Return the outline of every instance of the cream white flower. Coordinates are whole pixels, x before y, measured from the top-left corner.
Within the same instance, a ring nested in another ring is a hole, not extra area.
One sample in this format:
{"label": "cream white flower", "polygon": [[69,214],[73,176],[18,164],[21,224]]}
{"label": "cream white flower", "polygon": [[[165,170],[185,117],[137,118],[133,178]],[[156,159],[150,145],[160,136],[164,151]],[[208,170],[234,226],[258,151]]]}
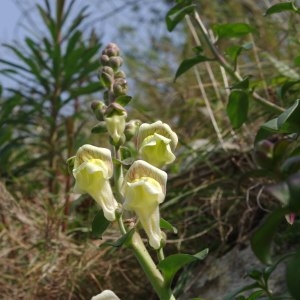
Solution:
{"label": "cream white flower", "polygon": [[115,114],[109,117],[105,117],[106,126],[109,134],[115,143],[118,143],[122,136],[124,132],[126,124],[126,119],[127,115],[125,113],[123,114]]}
{"label": "cream white flower", "polygon": [[117,202],[114,198],[109,181],[113,173],[113,166],[110,149],[102,148],[93,146],[88,144],[79,148],[75,157],[74,163],[73,174],[76,181],[74,191],[78,193],[87,193],[100,205],[103,210],[105,218],[110,221],[115,221],[115,211],[118,206]]}
{"label": "cream white flower", "polygon": [[120,300],[120,298],[118,298],[115,294],[115,293],[110,290],[104,290],[103,292],[97,295],[92,297],[91,300]]}
{"label": "cream white flower", "polygon": [[160,227],[160,219],[159,204],[163,202],[165,198],[166,192],[167,173],[142,160],[137,160],[131,166],[125,176],[123,186],[122,184],[121,192],[125,199],[124,208],[135,212],[140,222],[148,237],[150,246],[158,250],[161,246],[162,234]]}
{"label": "cream white flower", "polygon": [[145,123],[140,126],[138,133],[137,142],[137,146],[139,150],[140,155],[142,159],[157,167],[161,167],[166,164],[172,163],[176,158],[173,152],[176,147],[178,142],[178,138],[175,132],[171,129],[169,125],[161,122],[162,121],[157,121],[157,122],[150,124]]}

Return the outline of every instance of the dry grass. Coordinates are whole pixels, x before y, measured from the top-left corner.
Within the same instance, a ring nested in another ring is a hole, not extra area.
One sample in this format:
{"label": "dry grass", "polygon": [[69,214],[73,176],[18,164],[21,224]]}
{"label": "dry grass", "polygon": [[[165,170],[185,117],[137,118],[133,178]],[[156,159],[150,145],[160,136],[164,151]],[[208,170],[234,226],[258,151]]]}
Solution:
{"label": "dry grass", "polygon": [[[0,203],[2,221],[0,235],[0,291],[1,299],[31,299],[89,299],[104,289],[113,289],[122,299],[136,299],[141,294],[151,295],[151,289],[142,287],[146,281],[136,265],[135,260],[126,249],[116,250],[113,259],[109,259],[111,248],[98,248],[101,241],[88,240],[83,242],[76,242],[73,238],[58,230],[53,221],[50,227],[47,218],[47,212],[40,201],[24,201],[16,202],[6,190],[4,185],[0,183]],[[128,296],[124,291],[130,290],[132,294]],[[110,236],[117,233],[111,231]]]}

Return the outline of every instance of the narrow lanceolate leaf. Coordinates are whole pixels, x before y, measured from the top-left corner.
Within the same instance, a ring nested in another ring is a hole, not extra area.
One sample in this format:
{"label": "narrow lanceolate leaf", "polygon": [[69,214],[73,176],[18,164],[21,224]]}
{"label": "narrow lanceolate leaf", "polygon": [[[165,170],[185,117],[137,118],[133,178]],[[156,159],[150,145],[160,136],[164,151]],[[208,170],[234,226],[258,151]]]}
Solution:
{"label": "narrow lanceolate leaf", "polygon": [[238,128],[247,120],[248,110],[248,101],[249,103],[248,95],[249,94],[244,91],[239,90],[235,90],[231,92],[227,106],[227,114],[234,129]]}
{"label": "narrow lanceolate leaf", "polygon": [[213,29],[215,33],[219,39],[224,38],[234,38],[243,36],[255,31],[254,27],[248,24],[244,23],[233,23],[229,24],[216,24]]}
{"label": "narrow lanceolate leaf", "polygon": [[191,3],[193,2],[191,1],[185,1],[175,5],[174,7],[169,10],[166,16],[166,21],[167,29],[171,32],[176,26],[185,16],[186,15],[191,13],[195,9],[195,5]]}
{"label": "narrow lanceolate leaf", "polygon": [[194,255],[184,254],[177,254],[171,255],[166,258],[159,263],[158,267],[162,272],[166,281],[166,284],[169,288],[175,275],[180,269],[188,264],[197,260],[202,260],[206,257],[208,253],[208,249],[207,248],[203,250]]}
{"label": "narrow lanceolate leaf", "polygon": [[177,234],[178,231],[177,228],[176,228],[171,224],[167,221],[165,219],[161,218],[160,221],[160,228],[163,229],[168,230],[174,233],[175,234]]}
{"label": "narrow lanceolate leaf", "polygon": [[176,72],[174,81],[180,76],[191,68],[199,63],[207,61],[212,61],[213,59],[206,57],[202,55],[198,55],[191,58],[183,60]]}
{"label": "narrow lanceolate leaf", "polygon": [[288,1],[290,2],[278,3],[276,4],[267,9],[265,15],[269,15],[277,13],[280,13],[286,11],[293,11],[299,13],[299,9],[295,6],[294,2]]}
{"label": "narrow lanceolate leaf", "polygon": [[109,221],[105,218],[102,210],[100,210],[94,218],[93,222],[92,223],[92,235],[96,238],[102,238],[102,236],[105,231],[106,230],[110,223],[110,221]]}

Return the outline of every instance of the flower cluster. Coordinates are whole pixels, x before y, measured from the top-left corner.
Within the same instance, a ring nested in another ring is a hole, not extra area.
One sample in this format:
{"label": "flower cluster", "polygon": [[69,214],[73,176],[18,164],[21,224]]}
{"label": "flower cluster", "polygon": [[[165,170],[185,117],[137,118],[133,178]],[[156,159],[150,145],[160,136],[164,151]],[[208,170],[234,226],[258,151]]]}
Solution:
{"label": "flower cluster", "polygon": [[[172,163],[175,159],[174,151],[178,142],[177,134],[168,125],[160,121],[150,124],[140,124],[138,120],[126,121],[127,113],[124,107],[131,97],[127,96],[127,86],[125,73],[118,69],[122,64],[122,59],[119,55],[119,48],[111,42],[103,51],[101,57],[102,67],[100,71],[100,80],[107,90],[104,94],[104,100],[92,102],[92,109],[96,117],[100,122],[94,129],[93,133],[108,133],[111,143],[114,148],[114,158],[110,149],[87,145],[81,146],[73,160],[73,175],[76,181],[74,190],[78,193],[88,193],[102,208],[104,217],[109,221],[114,221],[122,214],[123,210],[132,211],[137,218],[136,225],[140,225],[146,233],[151,247],[158,250],[161,246],[163,236],[160,227],[160,218],[159,205],[164,201],[166,194],[167,173],[161,169],[166,165]],[[134,138],[138,158],[131,164],[124,177],[118,168],[123,163],[120,148],[128,141]],[[114,189],[110,186],[113,178]]]}

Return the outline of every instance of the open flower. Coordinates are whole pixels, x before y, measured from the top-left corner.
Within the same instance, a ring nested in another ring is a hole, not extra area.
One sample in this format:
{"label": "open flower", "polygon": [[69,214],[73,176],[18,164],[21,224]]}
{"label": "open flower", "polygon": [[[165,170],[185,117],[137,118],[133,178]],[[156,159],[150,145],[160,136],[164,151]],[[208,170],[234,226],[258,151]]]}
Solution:
{"label": "open flower", "polygon": [[100,205],[103,210],[105,218],[110,221],[115,220],[115,211],[118,205],[117,201],[114,198],[109,181],[113,173],[113,165],[110,150],[90,145],[84,145],[78,149],[74,162],[73,174],[76,181],[74,191],[78,193],[87,193]]}
{"label": "open flower", "polygon": [[160,221],[159,204],[163,202],[165,198],[166,191],[167,173],[142,160],[137,160],[131,166],[125,176],[123,186],[122,184],[121,192],[125,199],[124,206],[125,209],[134,211],[136,214],[149,239],[150,246],[157,250],[161,247],[162,233],[160,227]]}
{"label": "open flower", "polygon": [[120,300],[120,298],[118,298],[115,294],[115,293],[110,290],[104,290],[103,292],[91,298],[91,300]]}
{"label": "open flower", "polygon": [[157,167],[161,167],[166,164],[172,163],[175,159],[173,152],[176,147],[178,142],[178,138],[175,132],[171,130],[170,126],[158,120],[157,122],[150,124],[145,123],[140,126],[137,139],[137,145],[142,159]]}

